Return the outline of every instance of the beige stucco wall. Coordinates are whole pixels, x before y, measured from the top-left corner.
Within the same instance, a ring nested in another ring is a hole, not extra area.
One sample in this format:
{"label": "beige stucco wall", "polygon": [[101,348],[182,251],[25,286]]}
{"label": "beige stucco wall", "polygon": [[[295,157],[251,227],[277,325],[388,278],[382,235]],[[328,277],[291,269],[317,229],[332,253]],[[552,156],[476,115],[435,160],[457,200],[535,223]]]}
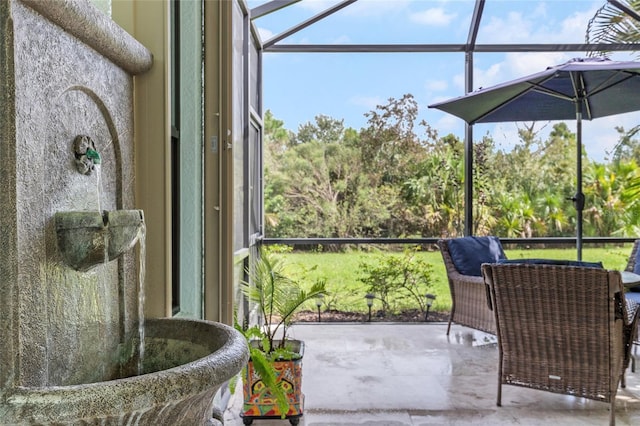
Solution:
{"label": "beige stucco wall", "polygon": [[171,284],[171,264],[170,157],[169,66],[169,4],[164,1],[117,1],[112,3],[112,17],[116,22],[150,50],[155,63],[150,71],[134,80],[135,165],[136,185],[135,197],[137,208],[144,210],[147,225],[146,282],[146,291],[145,309],[147,317],[171,316],[170,288]]}
{"label": "beige stucco wall", "polygon": [[[229,133],[233,127],[233,97],[239,80],[233,78],[234,73],[242,73],[241,67],[232,67],[232,11],[236,1],[205,1],[204,6],[204,80],[201,86],[196,52],[200,52],[199,46],[180,57],[183,66],[188,62],[191,69],[182,68],[180,96],[181,100],[182,126],[189,126],[180,132],[181,166],[181,253],[180,274],[182,316],[198,316],[211,320],[232,324],[234,307],[234,271],[233,222],[242,220],[233,210],[233,150],[227,147]],[[115,1],[111,6],[113,19],[151,51],[154,58],[154,67],[144,75],[134,78],[136,190],[137,207],[144,210],[147,223],[147,261],[146,312],[149,317],[172,316],[171,285],[172,270],[171,243],[171,148],[170,83],[171,79],[170,48],[170,9],[167,1]],[[234,145],[242,144],[242,131],[233,133]],[[204,109],[199,116],[200,96],[204,96]],[[182,39],[201,40],[190,32]],[[188,143],[190,152],[182,151]],[[190,2],[187,7],[193,7],[197,2]],[[182,4],[183,15],[187,6]],[[182,51],[190,48],[183,44]],[[204,86],[204,94],[198,92]]]}

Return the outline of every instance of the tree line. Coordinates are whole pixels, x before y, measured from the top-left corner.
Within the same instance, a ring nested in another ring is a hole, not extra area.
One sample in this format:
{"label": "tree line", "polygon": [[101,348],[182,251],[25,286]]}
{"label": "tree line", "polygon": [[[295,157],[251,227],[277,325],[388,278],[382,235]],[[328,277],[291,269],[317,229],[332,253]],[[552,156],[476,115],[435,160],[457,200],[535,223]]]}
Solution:
{"label": "tree line", "polygon": [[[418,107],[413,95],[407,94],[398,99],[393,98],[366,114],[367,124],[360,131],[343,126],[345,121],[322,115],[291,132],[268,110],[264,118],[265,234],[269,237],[351,238],[366,237],[395,238],[462,236],[464,227],[464,143],[457,136],[450,134],[442,136],[426,122],[418,120]],[[575,208],[571,199],[576,190],[576,137],[565,123],[556,123],[545,139],[540,138],[539,122],[519,127],[519,139],[512,151],[499,150],[488,134],[473,142],[473,234],[506,237],[538,237],[575,236]],[[617,127],[620,137],[615,149],[603,163],[589,160],[583,151],[583,190],[585,197],[583,232],[585,236],[640,236],[640,198],[638,194],[640,178],[640,145],[633,132]]]}
{"label": "tree line", "polygon": [[[417,123],[418,107],[412,95],[408,94],[399,99],[392,99],[367,114],[367,126],[359,131],[344,127],[344,121],[321,115],[291,132],[267,110],[265,117],[265,235],[272,237],[453,237],[462,235],[464,227],[464,159],[463,142],[454,135],[439,136],[436,130],[424,122]],[[576,138],[565,123],[555,124],[546,139],[542,140],[534,123],[519,128],[519,141],[510,152],[496,149],[493,139],[488,134],[473,143],[473,234],[490,234],[506,237],[546,237],[575,235],[576,215],[572,200],[576,190]],[[583,234],[587,236],[640,236],[640,145],[635,137],[640,131],[640,124],[631,129],[618,128],[619,142],[605,162],[590,161],[583,152],[583,191],[585,195]],[[604,2],[587,25],[585,36],[587,43],[634,43],[640,41],[640,23],[613,3]],[[636,12],[640,11],[640,0],[630,0],[626,5]],[[609,56],[610,52],[588,52],[588,56]]]}

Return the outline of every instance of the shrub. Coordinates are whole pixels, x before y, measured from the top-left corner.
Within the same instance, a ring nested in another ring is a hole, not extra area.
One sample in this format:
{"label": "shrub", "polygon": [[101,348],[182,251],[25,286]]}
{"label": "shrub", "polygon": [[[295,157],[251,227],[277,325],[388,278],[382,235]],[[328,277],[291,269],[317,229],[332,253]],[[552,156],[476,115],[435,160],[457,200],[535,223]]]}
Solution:
{"label": "shrub", "polygon": [[360,266],[364,275],[358,279],[368,287],[368,291],[374,294],[381,301],[384,311],[395,313],[398,308],[418,308],[421,312],[425,312],[427,308],[425,295],[433,290],[433,280],[432,276],[433,266],[415,255],[419,248],[414,249],[405,249],[402,254],[382,254],[376,257],[373,262],[361,262]]}

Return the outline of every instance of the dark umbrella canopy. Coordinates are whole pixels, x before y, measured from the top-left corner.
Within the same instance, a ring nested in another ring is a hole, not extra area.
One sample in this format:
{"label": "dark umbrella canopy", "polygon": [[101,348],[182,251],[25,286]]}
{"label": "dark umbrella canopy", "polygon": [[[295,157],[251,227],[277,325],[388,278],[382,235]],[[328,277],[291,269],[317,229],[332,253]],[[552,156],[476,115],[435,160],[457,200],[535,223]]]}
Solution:
{"label": "dark umbrella canopy", "polygon": [[429,106],[449,113],[461,118],[470,124],[500,122],[561,120],[575,119],[577,123],[577,191],[574,200],[577,212],[577,238],[578,260],[581,260],[582,242],[582,211],[584,207],[584,196],[582,192],[582,129],[581,122],[583,118],[589,120],[596,118],[640,110],[640,62],[625,62],[613,61],[601,58],[578,58],[531,75],[487,88],[482,88],[463,96]]}
{"label": "dark umbrella canopy", "polygon": [[470,124],[497,122],[561,120],[576,119],[577,108],[581,106],[583,118],[589,120],[601,117],[634,111],[640,108],[640,62],[620,62],[603,59],[579,58],[547,69],[541,72],[487,88],[481,88],[464,96],[428,106],[456,115]]}

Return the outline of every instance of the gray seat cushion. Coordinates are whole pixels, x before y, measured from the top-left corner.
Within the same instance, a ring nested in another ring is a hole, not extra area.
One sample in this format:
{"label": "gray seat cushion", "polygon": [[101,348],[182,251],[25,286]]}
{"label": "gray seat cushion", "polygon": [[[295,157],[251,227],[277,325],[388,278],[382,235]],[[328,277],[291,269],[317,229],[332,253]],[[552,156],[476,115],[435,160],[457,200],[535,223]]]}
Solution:
{"label": "gray seat cushion", "polygon": [[503,264],[544,264],[548,265],[569,266],[589,267],[602,269],[604,265],[600,262],[591,262],[579,261],[567,260],[547,259],[543,259],[532,258],[528,259],[501,259],[496,263]]}

